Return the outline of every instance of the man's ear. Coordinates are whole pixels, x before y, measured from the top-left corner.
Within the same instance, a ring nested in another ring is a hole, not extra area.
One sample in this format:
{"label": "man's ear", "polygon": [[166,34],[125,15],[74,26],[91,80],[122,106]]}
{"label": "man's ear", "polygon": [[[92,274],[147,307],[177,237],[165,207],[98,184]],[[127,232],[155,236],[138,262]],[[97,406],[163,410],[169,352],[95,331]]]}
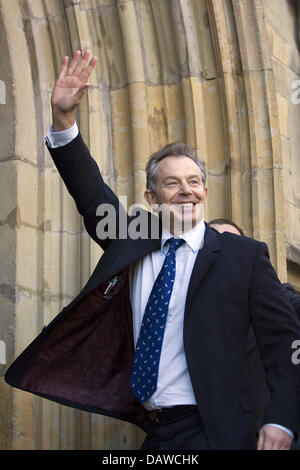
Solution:
{"label": "man's ear", "polygon": [[146,189],[144,193],[144,197],[146,201],[149,205],[151,208],[152,204],[156,204],[156,200],[155,195],[150,189]]}

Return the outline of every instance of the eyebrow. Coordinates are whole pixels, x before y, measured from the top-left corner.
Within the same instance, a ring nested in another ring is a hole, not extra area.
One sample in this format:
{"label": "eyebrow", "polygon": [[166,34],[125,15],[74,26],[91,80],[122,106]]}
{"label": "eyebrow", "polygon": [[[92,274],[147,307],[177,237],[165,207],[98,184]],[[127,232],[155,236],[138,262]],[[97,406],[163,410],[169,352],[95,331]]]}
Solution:
{"label": "eyebrow", "polygon": [[[163,181],[166,181],[168,179],[176,179],[176,180],[180,179],[180,176],[172,176],[168,175],[170,176],[166,176]],[[196,178],[200,180],[201,180],[201,176],[199,175],[191,175],[187,176],[188,179],[192,178]]]}

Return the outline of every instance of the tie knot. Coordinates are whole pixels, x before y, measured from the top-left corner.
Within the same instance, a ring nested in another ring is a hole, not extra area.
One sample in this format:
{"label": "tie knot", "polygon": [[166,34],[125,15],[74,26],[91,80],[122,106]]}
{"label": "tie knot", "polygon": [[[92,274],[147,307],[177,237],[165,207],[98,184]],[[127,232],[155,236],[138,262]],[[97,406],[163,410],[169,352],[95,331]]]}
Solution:
{"label": "tie knot", "polygon": [[169,250],[176,251],[185,241],[181,238],[171,238],[168,240],[169,246]]}

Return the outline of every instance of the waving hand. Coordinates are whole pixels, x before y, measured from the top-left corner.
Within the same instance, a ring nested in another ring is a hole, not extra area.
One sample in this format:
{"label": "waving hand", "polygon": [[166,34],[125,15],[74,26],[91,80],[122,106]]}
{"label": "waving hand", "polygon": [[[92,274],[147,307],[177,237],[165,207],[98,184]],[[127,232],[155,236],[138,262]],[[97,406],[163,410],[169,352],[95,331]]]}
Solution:
{"label": "waving hand", "polygon": [[60,131],[72,126],[74,122],[73,111],[80,103],[84,95],[86,90],[89,86],[88,79],[97,61],[97,57],[93,56],[89,62],[91,52],[87,50],[81,58],[81,51],[76,51],[68,67],[69,57],[65,56],[62,62],[59,76],[56,82],[52,93],[51,102],[53,118],[53,126],[55,131]]}

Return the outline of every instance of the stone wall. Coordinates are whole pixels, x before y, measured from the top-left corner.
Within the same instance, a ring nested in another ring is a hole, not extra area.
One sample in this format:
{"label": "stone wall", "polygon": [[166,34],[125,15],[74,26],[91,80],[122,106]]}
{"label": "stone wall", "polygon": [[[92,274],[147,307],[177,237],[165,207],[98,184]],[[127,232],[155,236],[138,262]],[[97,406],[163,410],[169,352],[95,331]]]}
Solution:
{"label": "stone wall", "polygon": [[284,225],[286,241],[289,280],[300,290],[300,189],[299,183],[300,165],[299,151],[300,145],[300,101],[299,97],[300,83],[300,57],[299,24],[296,18],[300,8],[300,2],[296,1],[275,0],[277,1],[265,0],[264,5],[265,17],[273,71],[275,79],[276,95],[280,128],[280,141],[282,154],[283,170],[284,214]]}
{"label": "stone wall", "polygon": [[[101,253],[97,245],[88,238],[74,204],[64,187],[45,148],[43,138],[51,122],[50,97],[62,57],[76,50],[89,48],[99,58],[89,91],[77,114],[80,129],[106,180],[120,196],[128,196],[128,204],[144,202],[145,166],[149,154],[170,141],[182,140],[192,145],[207,165],[209,197],[206,212],[206,220],[217,217],[230,217],[243,227],[246,233],[268,243],[272,261],[282,281],[288,278],[300,289],[299,185],[300,167],[297,152],[300,136],[297,124],[300,106],[292,103],[292,83],[299,78],[299,58],[296,3],[288,0],[0,0],[0,192],[0,296],[1,302],[0,341],[7,346],[0,372],[3,376],[7,366],[60,310],[74,298],[89,277]],[[0,449],[135,449],[144,434],[129,424],[63,407],[7,386],[1,377],[0,386]]]}

